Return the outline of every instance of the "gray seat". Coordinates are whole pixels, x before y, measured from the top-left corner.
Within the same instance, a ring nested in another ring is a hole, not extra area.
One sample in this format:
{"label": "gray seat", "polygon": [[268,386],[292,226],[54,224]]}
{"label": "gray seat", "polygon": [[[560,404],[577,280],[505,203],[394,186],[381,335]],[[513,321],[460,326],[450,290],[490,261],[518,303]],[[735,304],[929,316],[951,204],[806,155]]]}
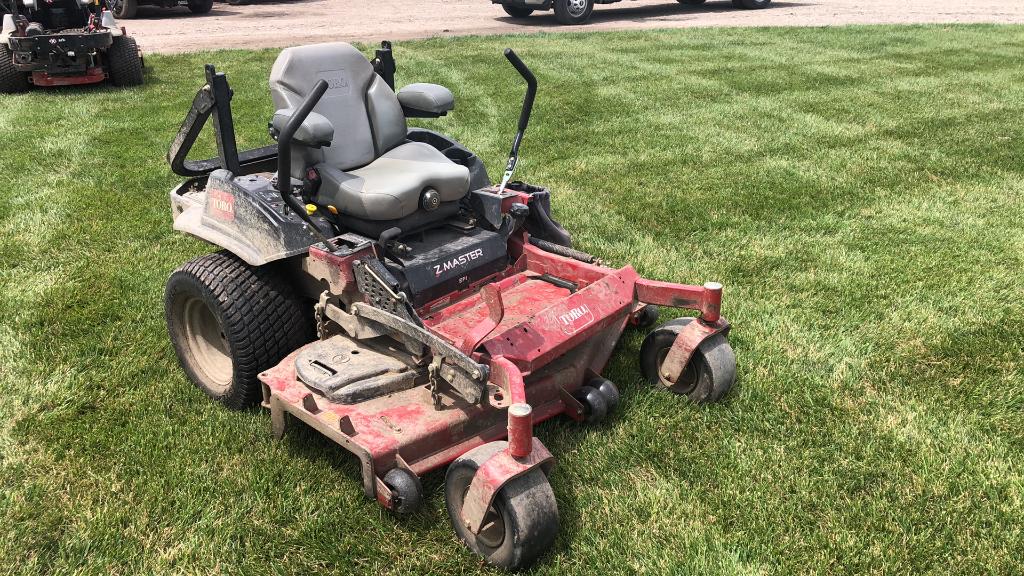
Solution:
{"label": "gray seat", "polygon": [[411,215],[419,209],[422,195],[429,189],[436,190],[442,203],[458,201],[469,192],[469,169],[453,162],[429,144],[406,141],[407,127],[401,105],[393,90],[375,73],[371,64],[360,52],[347,43],[325,43],[284,49],[276,60],[270,75],[270,89],[277,110],[296,109],[320,79],[326,80],[330,86],[313,110],[333,125],[333,138],[329,146],[319,147],[293,143],[292,176],[301,179],[309,166],[317,168],[322,180],[316,199],[320,204],[334,206],[341,214],[369,220],[397,220]]}

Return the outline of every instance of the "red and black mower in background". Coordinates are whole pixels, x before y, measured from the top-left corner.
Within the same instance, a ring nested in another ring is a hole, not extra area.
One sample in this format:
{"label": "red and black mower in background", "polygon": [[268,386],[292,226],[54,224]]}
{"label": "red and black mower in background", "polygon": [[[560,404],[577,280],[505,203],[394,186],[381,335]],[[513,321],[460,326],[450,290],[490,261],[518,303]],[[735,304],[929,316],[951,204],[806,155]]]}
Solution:
{"label": "red and black mower in background", "polygon": [[47,87],[98,83],[108,79],[114,86],[135,86],[143,83],[143,60],[136,42],[118,26],[112,13],[90,0],[0,0],[2,27],[0,31],[0,93],[15,93],[27,91],[32,85]]}
{"label": "red and black mower in background", "polygon": [[[537,88],[535,76],[510,49],[504,53],[529,86],[501,184],[493,185],[479,157],[453,139],[431,130],[407,127],[406,118],[442,117],[455,107],[452,92],[438,85],[415,83],[394,92],[394,59],[386,41],[371,62],[349,44],[333,43],[287,48],[276,60],[269,80],[275,111],[268,128],[278,144],[241,153],[236,148],[227,78],[211,66],[167,157],[175,173],[189,178],[170,193],[174,228],[223,248],[193,260],[173,272],[166,286],[165,307],[169,334],[184,371],[202,391],[232,409],[261,404],[270,411],[274,435],[284,434],[289,422],[304,422],[360,458],[364,493],[397,513],[412,512],[424,499],[420,477],[447,465],[444,490],[448,514],[461,541],[492,564],[512,569],[528,565],[553,544],[560,519],[548,476],[555,459],[534,432],[535,424],[562,414],[586,424],[602,420],[620,401],[616,385],[600,375],[625,328],[653,326],[660,305],[695,311],[700,315],[673,320],[650,331],[640,350],[640,369],[650,383],[700,403],[720,400],[735,381],[735,358],[726,338],[730,325],[721,315],[721,284],[685,285],[642,279],[631,266],[613,267],[572,247],[570,235],[552,218],[548,189],[511,180]],[[220,156],[207,160],[187,160],[188,153],[211,116]]]}

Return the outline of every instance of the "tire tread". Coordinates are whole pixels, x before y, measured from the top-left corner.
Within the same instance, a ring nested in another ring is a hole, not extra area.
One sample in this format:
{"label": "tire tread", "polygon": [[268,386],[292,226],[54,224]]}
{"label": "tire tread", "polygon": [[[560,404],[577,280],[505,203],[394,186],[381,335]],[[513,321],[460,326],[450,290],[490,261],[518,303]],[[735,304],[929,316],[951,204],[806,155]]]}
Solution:
{"label": "tire tread", "polygon": [[[233,365],[232,384],[227,393],[217,399],[231,408],[242,409],[254,404],[262,397],[257,375],[273,366],[290,353],[312,339],[312,322],[303,320],[302,301],[290,286],[268,267],[252,267],[229,252],[221,251],[194,259],[175,270],[168,283],[167,315],[171,314],[170,292],[177,278],[187,277],[192,279],[207,291],[214,313],[219,315],[225,335],[228,339]],[[182,366],[189,371],[183,360]],[[168,316],[168,327],[172,320]]]}

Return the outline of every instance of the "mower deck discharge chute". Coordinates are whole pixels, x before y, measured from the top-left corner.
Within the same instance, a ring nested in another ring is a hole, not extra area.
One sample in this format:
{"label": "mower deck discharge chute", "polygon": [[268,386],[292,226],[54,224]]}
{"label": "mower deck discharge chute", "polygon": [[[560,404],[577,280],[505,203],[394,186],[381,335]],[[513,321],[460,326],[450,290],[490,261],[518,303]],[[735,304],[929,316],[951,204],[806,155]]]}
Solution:
{"label": "mower deck discharge chute", "polygon": [[[624,329],[654,325],[659,305],[698,311],[699,317],[673,320],[650,332],[641,349],[641,367],[647,380],[699,402],[719,400],[734,382],[735,359],[725,338],[730,325],[720,316],[721,285],[681,285],[642,279],[630,266],[610,267],[571,246],[571,236],[551,217],[549,190],[511,180],[537,87],[533,75],[510,49],[505,54],[529,85],[516,136],[501,184],[493,186],[480,159],[459,143],[434,131],[406,127],[406,117],[440,117],[454,108],[453,94],[441,86],[415,83],[395,92],[392,49],[386,41],[371,62],[346,43],[286,48],[275,62],[270,81],[276,111],[268,127],[277,145],[239,153],[235,144],[227,79],[211,66],[167,157],[176,173],[190,178],[170,193],[175,228],[220,246],[225,250],[195,259],[173,273],[166,288],[167,327],[184,370],[204,392],[234,409],[260,402],[270,410],[274,433],[279,437],[294,419],[308,424],[361,459],[364,492],[398,514],[413,511],[423,499],[420,476],[447,465],[444,496],[454,529],[467,546],[493,564],[509,568],[525,567],[553,544],[558,527],[557,503],[547,477],[555,459],[532,431],[535,424],[563,413],[580,422],[601,421],[619,402],[617,386],[600,375]],[[197,161],[186,158],[204,124],[213,119],[219,157]]]}
{"label": "mower deck discharge chute", "polygon": [[109,79],[114,86],[135,86],[143,83],[143,60],[136,42],[119,27],[111,13],[92,0],[0,0],[2,23],[0,30],[0,93],[15,93],[27,91],[32,85],[48,87],[99,83]]}

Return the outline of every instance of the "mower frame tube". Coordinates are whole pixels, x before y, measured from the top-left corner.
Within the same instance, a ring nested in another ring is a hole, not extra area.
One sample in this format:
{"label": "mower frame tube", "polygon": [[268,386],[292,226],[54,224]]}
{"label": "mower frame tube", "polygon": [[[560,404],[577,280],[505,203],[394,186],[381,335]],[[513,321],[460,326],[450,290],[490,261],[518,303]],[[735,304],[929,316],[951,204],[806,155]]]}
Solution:
{"label": "mower frame tube", "polygon": [[514,457],[521,458],[528,456],[532,448],[532,408],[527,402],[523,377],[521,371],[509,360],[503,356],[499,356],[491,360],[491,371],[493,379],[498,381],[508,396],[512,404],[508,409],[508,450]]}
{"label": "mower frame tube", "polygon": [[709,323],[719,322],[720,316],[723,285],[716,282],[707,282],[703,286],[689,285],[683,285],[640,278],[635,284],[636,298],[639,302],[657,305],[695,310],[701,312],[701,319]]}
{"label": "mower frame tube", "polygon": [[[185,177],[205,177],[218,168],[227,169],[234,176],[241,176],[263,171],[273,171],[277,158],[277,144],[240,152],[237,148],[230,102],[232,94],[226,75],[217,71],[213,65],[207,64],[205,68],[206,84],[196,93],[192,105],[168,151],[167,159],[174,174]],[[199,160],[188,160],[188,155],[211,114],[214,119],[214,129],[218,152],[218,157]]]}

